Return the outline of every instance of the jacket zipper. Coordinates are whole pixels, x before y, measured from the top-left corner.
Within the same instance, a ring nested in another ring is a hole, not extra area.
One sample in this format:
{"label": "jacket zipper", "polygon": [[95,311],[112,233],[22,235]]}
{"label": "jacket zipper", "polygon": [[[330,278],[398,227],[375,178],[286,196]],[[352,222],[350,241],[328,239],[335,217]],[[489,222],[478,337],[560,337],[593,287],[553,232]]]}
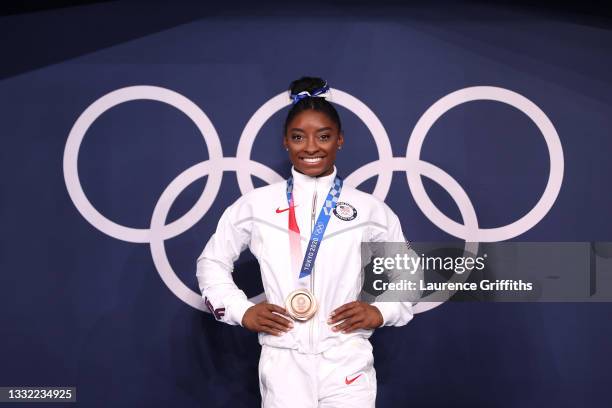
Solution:
{"label": "jacket zipper", "polygon": [[[314,191],[312,203],[311,216],[311,235],[314,229],[316,213],[317,193],[317,178],[315,178],[314,185]],[[313,330],[314,322],[315,318],[314,317],[310,319],[309,336],[309,342],[311,350],[313,349]],[[313,264],[310,279],[310,286],[312,295],[315,296],[314,289],[314,277],[315,267]]]}

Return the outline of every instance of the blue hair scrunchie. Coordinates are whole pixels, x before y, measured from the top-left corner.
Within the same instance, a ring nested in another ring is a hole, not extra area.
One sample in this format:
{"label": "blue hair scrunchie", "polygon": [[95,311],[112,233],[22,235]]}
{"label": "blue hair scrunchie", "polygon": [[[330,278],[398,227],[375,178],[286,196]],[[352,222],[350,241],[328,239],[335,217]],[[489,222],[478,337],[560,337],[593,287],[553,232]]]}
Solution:
{"label": "blue hair scrunchie", "polygon": [[292,99],[292,104],[294,105],[300,101],[302,99],[309,97],[316,97],[326,92],[330,89],[326,82],[325,85],[322,87],[315,90],[311,93],[307,91],[303,91],[296,94],[290,94],[290,98]]}

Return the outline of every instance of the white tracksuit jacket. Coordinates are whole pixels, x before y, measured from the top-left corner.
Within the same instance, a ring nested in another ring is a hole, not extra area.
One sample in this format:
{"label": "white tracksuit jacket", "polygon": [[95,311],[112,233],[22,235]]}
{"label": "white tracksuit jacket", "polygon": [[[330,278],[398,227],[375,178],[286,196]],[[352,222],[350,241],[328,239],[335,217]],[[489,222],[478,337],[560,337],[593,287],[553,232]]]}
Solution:
{"label": "white tracksuit jacket", "polygon": [[[296,288],[296,277],[291,272],[291,267],[286,190],[286,180],[253,190],[241,197],[225,210],[220,219],[216,231],[197,260],[197,279],[206,303],[217,319],[232,325],[241,324],[245,310],[254,305],[232,280],[233,265],[240,253],[248,247],[259,263],[263,285],[268,302],[284,307],[287,295]],[[385,203],[370,194],[362,192],[344,183],[338,202],[345,203],[342,220],[337,214],[331,216],[317,255],[310,282],[310,288],[319,303],[319,309],[314,317],[305,322],[294,321],[294,328],[279,336],[259,333],[259,344],[280,348],[294,349],[300,353],[315,354],[322,352],[353,337],[369,338],[373,330],[360,330],[347,334],[332,331],[326,320],[334,309],[346,303],[357,300],[362,287],[361,256],[361,242],[405,241],[399,219]],[[301,232],[302,254],[306,251],[312,226],[321,209],[337,171],[335,167],[333,173],[322,177],[311,177],[298,172],[292,167],[294,183],[293,192],[296,219]],[[412,304],[408,302],[373,302],[384,318],[384,325],[402,326],[413,318]]]}

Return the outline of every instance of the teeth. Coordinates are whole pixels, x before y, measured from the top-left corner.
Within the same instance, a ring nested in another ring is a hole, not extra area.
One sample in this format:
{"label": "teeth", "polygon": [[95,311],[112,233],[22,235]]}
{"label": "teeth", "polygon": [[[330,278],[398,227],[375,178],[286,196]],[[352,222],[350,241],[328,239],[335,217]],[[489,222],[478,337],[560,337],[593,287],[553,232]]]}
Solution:
{"label": "teeth", "polygon": [[315,158],[302,158],[302,160],[306,161],[308,163],[316,163],[322,160],[322,158],[321,157],[317,157]]}

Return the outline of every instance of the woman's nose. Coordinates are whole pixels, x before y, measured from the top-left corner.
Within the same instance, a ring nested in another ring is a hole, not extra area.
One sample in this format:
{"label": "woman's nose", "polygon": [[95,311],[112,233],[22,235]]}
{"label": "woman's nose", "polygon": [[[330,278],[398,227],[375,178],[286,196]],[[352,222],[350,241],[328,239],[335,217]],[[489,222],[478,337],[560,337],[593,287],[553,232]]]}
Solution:
{"label": "woman's nose", "polygon": [[307,139],[307,143],[305,147],[305,152],[309,154],[312,154],[318,151],[318,145],[314,137],[308,137]]}

